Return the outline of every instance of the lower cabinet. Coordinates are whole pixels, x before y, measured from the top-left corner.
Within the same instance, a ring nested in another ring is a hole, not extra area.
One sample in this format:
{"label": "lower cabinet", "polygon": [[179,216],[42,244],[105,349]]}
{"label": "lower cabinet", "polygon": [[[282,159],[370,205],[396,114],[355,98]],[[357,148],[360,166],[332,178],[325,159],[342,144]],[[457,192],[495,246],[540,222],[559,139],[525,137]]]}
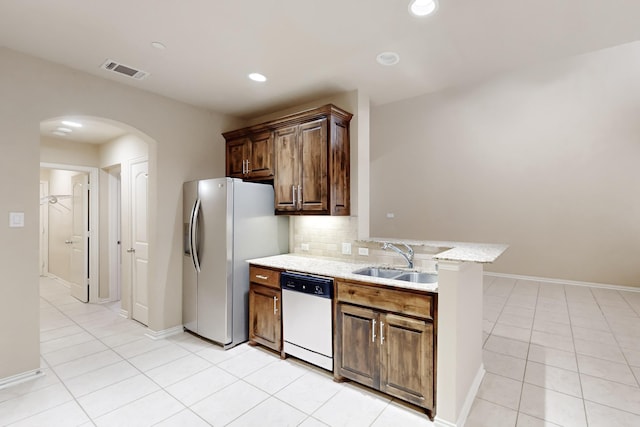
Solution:
{"label": "lower cabinet", "polygon": [[[404,291],[379,288],[374,290],[378,298],[371,298],[371,288],[361,293],[359,287],[368,285],[358,285],[351,283],[343,283],[347,291],[340,292],[341,283],[338,281],[338,302],[336,312],[336,353],[334,374],[337,380],[347,378],[380,391],[424,408],[432,419],[435,414],[435,360],[434,356],[435,340],[433,313],[435,307],[431,302],[421,316],[409,316],[399,312],[402,306],[420,296],[408,291],[404,302]],[[421,297],[431,300],[433,296],[425,295]],[[340,301],[340,294],[348,301]]]}
{"label": "lower cabinet", "polygon": [[249,343],[253,345],[259,344],[279,352],[282,350],[281,296],[281,291],[279,285],[279,272],[267,269],[254,267],[250,267],[250,275],[251,279],[249,293]]}

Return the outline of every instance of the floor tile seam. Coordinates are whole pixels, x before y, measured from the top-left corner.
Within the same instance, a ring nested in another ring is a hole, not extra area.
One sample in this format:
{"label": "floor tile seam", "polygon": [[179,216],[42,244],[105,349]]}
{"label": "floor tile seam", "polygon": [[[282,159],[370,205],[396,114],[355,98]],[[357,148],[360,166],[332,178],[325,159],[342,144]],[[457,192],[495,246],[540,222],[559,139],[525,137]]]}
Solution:
{"label": "floor tile seam", "polygon": [[[217,393],[221,392],[237,382],[242,381],[242,379],[237,377],[234,375],[235,380],[225,385],[221,388],[214,391],[199,399],[188,405],[184,403],[182,404],[189,408],[193,408],[193,407]],[[165,388],[163,389],[178,401],[182,402],[178,397]],[[188,377],[189,378],[192,376]]]}
{"label": "floor tile seam", "polygon": [[[65,338],[70,336],[79,334],[80,333],[87,332],[84,330],[81,331],[83,332],[75,332],[68,335],[66,335],[50,339],[46,341],[40,341],[40,343],[41,345],[45,343],[59,339]],[[63,329],[68,327],[70,326],[61,326],[63,327],[55,328],[51,329],[44,332],[53,331],[54,331],[58,329]],[[40,331],[40,335],[41,335],[43,331]]]}
{"label": "floor tile seam", "polygon": [[[311,413],[306,412],[301,409],[294,407],[293,405],[276,395],[281,389],[279,391],[272,394],[269,396],[292,408],[306,415],[302,422],[306,421],[308,418],[312,418],[326,424],[315,417],[313,415],[323,406],[337,394],[342,390],[339,389],[329,397],[325,401],[324,403],[317,408]],[[385,408],[386,410],[386,405]]]}
{"label": "floor tile seam", "polygon": [[[109,346],[114,352],[125,359],[132,359],[139,356],[155,351],[169,345],[169,342],[165,345],[146,350],[140,353],[137,353],[133,355],[125,355],[119,352],[116,348],[130,344],[136,341],[151,340],[147,337],[143,336],[137,340],[133,341],[113,347]],[[152,342],[156,342],[161,340],[152,340]]]}
{"label": "floor tile seam", "polygon": [[[477,396],[473,399],[476,400],[480,400],[509,410],[517,413],[519,412],[520,402],[518,404],[518,409],[515,409],[504,405],[500,403],[494,402],[483,397]],[[522,391],[521,394],[522,396]]]}
{"label": "floor tile seam", "polygon": [[[265,393],[268,395],[265,398],[261,399],[255,404],[228,422],[223,425],[227,426],[231,424],[261,404],[267,400],[271,397],[272,397],[269,393]],[[250,386],[262,391],[262,390],[246,382],[241,379],[238,380],[241,381]],[[302,411],[297,410],[301,413]]]}
{"label": "floor tile seam", "polygon": [[146,371],[140,371],[144,375],[163,389],[165,389],[174,385],[195,375],[197,375],[206,370],[210,368],[214,365],[204,359],[203,360],[211,366],[207,366],[191,374],[186,377],[180,379],[169,384],[163,385],[159,383],[152,377],[148,375],[148,372],[161,367],[185,358],[190,357],[189,355],[183,357],[166,363],[157,367],[150,369]]}
{"label": "floor tile seam", "polygon": [[[525,370],[523,373],[523,378],[520,382],[520,395],[518,399],[517,408],[515,409],[516,415],[516,423],[522,402],[522,398],[524,389],[524,377],[526,373],[526,365],[527,363],[531,345],[532,329],[530,329],[529,334],[527,350],[527,359],[525,359]],[[537,296],[539,293],[540,286],[538,284],[536,298],[536,303],[533,309],[533,321],[535,321],[536,310],[537,306]],[[507,378],[513,381],[517,381],[517,380],[498,374],[492,374],[505,378]],[[489,400],[479,398],[476,393],[476,398],[487,401]],[[515,288],[517,281],[516,281],[511,291]],[[500,406],[507,408],[507,407],[497,404]],[[507,409],[513,410],[511,407]],[[520,341],[519,339],[515,341]]]}
{"label": "floor tile seam", "polygon": [[488,349],[484,349],[483,347],[482,351],[484,352],[485,351],[502,356],[504,356],[513,359],[517,361],[527,361],[527,359],[519,358],[521,357],[514,356],[496,351]]}
{"label": "floor tile seam", "polygon": [[612,383],[615,385],[619,385],[632,388],[637,389],[640,391],[640,387],[627,384],[605,378],[603,378],[588,374],[584,373],[579,373],[580,377],[584,376],[587,377],[597,380]]}
{"label": "floor tile seam", "polygon": [[[54,370],[54,366],[49,369],[55,372],[55,373],[62,382],[66,382],[85,376],[90,373],[98,370],[103,369],[116,364],[126,361],[125,359],[122,359],[94,369],[90,370],[92,371],[82,373],[63,379]],[[81,397],[83,396],[79,396],[77,397]]]}
{"label": "floor tile seam", "polygon": [[[91,341],[95,339],[97,339],[91,336],[88,340],[76,343],[70,345],[46,352],[46,353],[41,350],[40,354],[43,355],[57,351],[59,351],[64,350],[77,345],[84,344]],[[43,343],[40,343],[41,348]],[[80,333],[79,333],[75,335],[80,335]]]}
{"label": "floor tile seam", "polygon": [[[91,422],[93,422],[93,418],[89,415],[85,409],[80,403],[76,397],[71,391],[68,387],[64,380],[51,368],[52,369],[50,369],[53,375],[57,378],[59,382],[65,389],[68,393],[71,398],[70,400],[64,403],[65,404],[73,400],[76,404]],[[32,416],[36,414],[31,415]],[[57,405],[60,406],[62,405]],[[53,408],[48,408],[51,409]]]}
{"label": "floor tile seam", "polygon": [[[104,413],[97,416],[95,418],[89,417],[92,422],[98,419],[106,416],[125,407],[141,400],[147,397],[160,391],[167,393],[164,389],[160,388],[150,392],[144,395],[132,400],[125,403]],[[172,395],[169,396],[174,400],[183,407],[171,415],[172,416],[187,408],[187,406],[178,399]]]}
{"label": "floor tile seam", "polygon": [[[260,366],[249,372],[244,374],[242,377],[238,377],[238,378],[243,379],[266,367],[278,361],[278,359],[274,359],[276,360],[271,361],[264,365]],[[217,367],[223,370],[228,373],[237,377],[237,375],[227,369],[226,369],[218,364]],[[225,361],[221,361],[220,364],[228,361],[232,359],[234,358],[230,359],[226,359]]]}
{"label": "floor tile seam", "polygon": [[169,416],[164,419],[157,422],[152,425],[152,427],[156,426],[166,421],[175,416],[181,412],[186,410],[187,411],[191,412],[192,414],[198,418],[207,425],[209,426],[213,426],[212,424],[207,421],[189,407],[188,407],[181,402],[176,398],[173,396],[171,396],[175,399],[185,407],[184,409],[176,413]]}
{"label": "floor tile seam", "polygon": [[[2,426],[10,426],[16,423],[24,421],[41,414],[45,412],[59,407],[68,404],[74,400],[72,395],[71,399],[53,406],[44,409],[39,411],[37,409],[36,412],[30,411],[26,416],[12,421],[8,424],[0,424]],[[12,399],[17,399],[26,395],[18,396]],[[1,403],[10,401],[11,399],[8,400]],[[88,417],[89,421],[92,418]]]}
{"label": "floor tile seam", "polygon": [[369,426],[373,426],[378,419],[379,419],[386,409],[390,406],[393,401],[393,399],[390,399],[384,407],[374,418],[369,424]]}
{"label": "floor tile seam", "polygon": [[546,424],[550,424],[552,426],[559,427],[563,427],[563,426],[542,418],[536,415],[532,415],[525,412],[518,411],[518,416],[516,420],[516,425],[517,427],[517,422],[520,415],[521,414],[523,414],[529,417],[534,418],[543,422]]}
{"label": "floor tile seam", "polygon": [[609,408],[618,411],[633,415],[640,418],[640,412],[636,413],[623,409],[617,408],[619,407],[614,407],[610,405],[592,400],[590,399],[584,399],[585,403],[585,407],[586,406],[586,402],[591,403]]}
{"label": "floor tile seam", "polygon": [[609,320],[605,317],[605,321],[610,329],[614,339],[621,354],[626,363],[627,366],[634,376],[636,380],[636,384],[639,388],[640,386],[640,381],[635,374],[631,366],[627,357],[627,356],[623,350],[623,347],[621,347],[618,338],[613,330]]}
{"label": "floor tile seam", "polygon": [[637,315],[640,316],[640,304],[637,310],[632,303],[625,297],[626,293],[620,293],[622,298],[624,299],[634,312],[636,312]]}
{"label": "floor tile seam", "polygon": [[[55,367],[63,365],[67,363],[69,363],[77,361],[85,357],[91,356],[107,350],[110,348],[103,343],[101,341],[100,343],[106,346],[104,349],[100,349],[89,353],[79,355],[75,355],[73,359],[65,360],[63,362],[59,362],[55,364],[53,364],[47,360],[46,355],[40,353],[41,357],[43,357],[51,367]],[[71,347],[67,347],[66,349],[73,347],[72,345]],[[82,343],[85,344],[87,343]],[[82,344],[77,344],[80,345]]]}
{"label": "floor tile seam", "polygon": [[[569,326],[571,330],[572,336],[572,343],[574,350],[574,359],[577,372],[579,389],[580,389],[582,408],[584,413],[585,421],[588,427],[589,420],[588,422],[586,403],[584,398],[585,394],[580,371],[580,365],[578,359],[578,355],[577,350],[575,345],[574,323],[570,313],[569,318],[570,322]],[[590,289],[586,290],[593,296]],[[565,291],[566,293],[566,286],[564,286]]]}
{"label": "floor tile seam", "polygon": [[[153,366],[144,370],[142,368],[138,368],[140,371],[145,372],[151,371],[151,370],[162,367],[188,356],[190,356],[190,354],[186,354],[186,355],[179,356],[176,358],[162,362],[160,365]],[[130,358],[131,359],[135,359],[148,354],[154,351],[161,350],[169,346],[162,346],[164,347],[159,347],[149,352],[146,352],[135,356]],[[182,350],[187,351],[179,347],[177,347]]]}
{"label": "floor tile seam", "polygon": [[[89,330],[84,327],[84,325],[80,324],[69,317],[64,313],[58,309],[63,315],[77,326],[102,344],[108,349],[112,351],[135,368],[138,368],[134,366],[128,360],[128,359],[116,351],[115,351],[113,347],[104,342]],[[54,366],[47,362],[52,369]],[[91,354],[97,354],[97,352]],[[73,359],[78,361],[79,359]],[[89,356],[86,355],[82,357]],[[46,362],[46,357],[45,360]]]}

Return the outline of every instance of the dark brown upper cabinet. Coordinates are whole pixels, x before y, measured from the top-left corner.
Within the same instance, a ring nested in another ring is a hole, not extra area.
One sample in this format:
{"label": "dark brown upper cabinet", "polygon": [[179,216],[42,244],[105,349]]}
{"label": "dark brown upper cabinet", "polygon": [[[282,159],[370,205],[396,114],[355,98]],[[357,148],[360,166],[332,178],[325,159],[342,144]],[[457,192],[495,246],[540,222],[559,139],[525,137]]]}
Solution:
{"label": "dark brown upper cabinet", "polygon": [[275,210],[277,214],[294,215],[350,215],[350,148],[349,125],[352,114],[329,104],[321,107],[293,114],[274,120],[223,134],[227,142],[226,157],[226,172],[227,176],[256,181],[272,181],[275,193]]}

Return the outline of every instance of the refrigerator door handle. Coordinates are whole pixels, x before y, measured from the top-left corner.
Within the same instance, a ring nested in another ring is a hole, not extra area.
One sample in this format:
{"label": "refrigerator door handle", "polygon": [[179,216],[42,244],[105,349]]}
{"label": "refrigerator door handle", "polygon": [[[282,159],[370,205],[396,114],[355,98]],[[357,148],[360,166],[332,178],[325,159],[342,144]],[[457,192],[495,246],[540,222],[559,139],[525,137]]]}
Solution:
{"label": "refrigerator door handle", "polygon": [[189,241],[190,243],[191,255],[194,266],[197,272],[200,273],[201,271],[197,250],[198,244],[198,229],[197,224],[200,210],[201,200],[198,198],[194,204],[190,220],[190,224],[189,228],[190,232],[190,237]]}

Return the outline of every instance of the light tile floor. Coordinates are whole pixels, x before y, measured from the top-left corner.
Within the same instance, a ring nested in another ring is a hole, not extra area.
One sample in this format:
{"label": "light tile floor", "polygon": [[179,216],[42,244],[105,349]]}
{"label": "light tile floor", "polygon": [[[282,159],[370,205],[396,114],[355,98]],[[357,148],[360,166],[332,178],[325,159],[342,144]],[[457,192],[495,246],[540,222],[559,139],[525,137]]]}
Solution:
{"label": "light tile floor", "polygon": [[640,292],[633,292],[490,277],[486,276],[484,286],[484,361],[486,373],[465,427],[498,427],[502,426],[535,427],[561,426],[570,427],[640,427]]}
{"label": "light tile floor", "polygon": [[[70,297],[68,289],[55,280],[41,278],[41,365],[46,376],[0,390],[0,425],[23,426],[225,426],[433,426],[423,413],[402,403],[353,384],[333,382],[329,373],[292,359],[283,360],[264,350],[244,344],[227,351],[185,333],[156,342],[145,336],[145,327],[117,315],[118,304],[101,305],[83,304]],[[640,426],[640,293],[485,277],[484,363],[487,371],[465,427],[610,426]]]}

